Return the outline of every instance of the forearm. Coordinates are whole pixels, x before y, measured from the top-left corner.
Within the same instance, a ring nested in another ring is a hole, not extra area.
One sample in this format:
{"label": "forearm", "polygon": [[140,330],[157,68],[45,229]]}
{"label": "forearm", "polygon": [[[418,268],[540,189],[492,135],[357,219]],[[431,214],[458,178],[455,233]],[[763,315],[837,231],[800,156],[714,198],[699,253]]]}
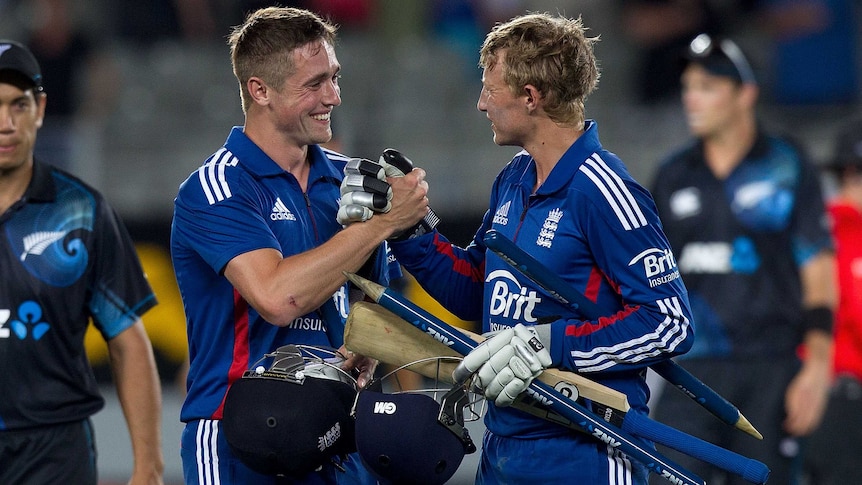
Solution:
{"label": "forearm", "polygon": [[131,483],[139,484],[150,483],[161,483],[164,469],[164,463],[161,445],[161,390],[151,345],[140,321],[132,327],[123,332],[108,343],[110,354],[110,363],[117,392],[127,424],[132,446],[134,461],[133,475]]}
{"label": "forearm", "polygon": [[785,397],[786,417],[784,423],[784,430],[795,436],[805,436],[818,426],[826,407],[832,365],[832,322],[837,293],[834,284],[834,259],[830,253],[825,252],[816,256],[801,268],[802,290],[803,288],[804,330],[803,342],[805,351],[802,367],[789,385]]}
{"label": "forearm", "polygon": [[805,436],[814,430],[819,424],[825,411],[828,400],[828,392],[830,384],[832,345],[831,334],[818,330],[809,330],[804,338],[806,354],[802,367],[789,385],[785,397],[785,404],[786,416],[784,423],[784,429],[793,436]]}
{"label": "forearm", "polygon": [[828,252],[821,252],[800,268],[803,294],[803,308],[807,309],[820,307],[824,307],[834,311],[837,306],[837,296],[834,254]]}
{"label": "forearm", "polygon": [[833,342],[831,334],[817,330],[811,330],[806,333],[804,340],[805,352],[805,357],[803,365],[803,371],[807,369],[818,372],[820,376],[824,375],[828,376],[831,371],[832,356],[833,350]]}
{"label": "forearm", "polygon": [[398,178],[398,185],[408,188],[395,190],[397,199],[390,212],[378,214],[366,221],[351,224],[315,248],[285,257],[275,249],[261,249],[238,255],[227,264],[224,273],[227,278],[249,304],[269,322],[283,327],[297,318],[314,310],[329,299],[347,281],[342,272],[357,272],[382,242],[420,220],[428,211],[424,188],[418,185],[417,177],[412,174]]}
{"label": "forearm", "polygon": [[827,252],[823,252],[816,256],[802,267],[801,273],[803,293],[803,309],[805,317],[804,325],[803,342],[806,351],[805,366],[817,371],[822,374],[823,369],[831,368],[832,350],[832,330],[835,310],[837,305],[837,291],[835,287],[835,263],[833,255]]}

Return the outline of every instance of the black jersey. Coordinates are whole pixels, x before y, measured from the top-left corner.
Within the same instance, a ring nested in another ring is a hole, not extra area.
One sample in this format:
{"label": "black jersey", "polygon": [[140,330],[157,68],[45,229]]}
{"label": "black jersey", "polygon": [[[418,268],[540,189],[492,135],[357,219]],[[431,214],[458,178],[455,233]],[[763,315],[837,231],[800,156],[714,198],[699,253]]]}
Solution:
{"label": "black jersey", "polygon": [[0,405],[0,430],[17,429],[84,419],[97,411],[104,405],[85,352],[84,335],[91,318],[105,339],[109,340],[134,324],[144,312],[156,304],[155,296],[145,277],[130,236],[117,215],[98,192],[75,177],[54,167],[35,162],[33,178],[23,197],[0,217],[0,367],[0,387],[4,392]]}
{"label": "black jersey", "polygon": [[831,249],[831,239],[826,222],[823,196],[816,167],[806,161],[799,147],[785,139],[760,133],[751,151],[726,179],[718,180],[705,164],[702,143],[696,142],[672,155],[659,169],[652,192],[689,295],[696,337],[693,348],[683,357],[764,357],[793,354],[803,333],[800,267],[821,251]]}

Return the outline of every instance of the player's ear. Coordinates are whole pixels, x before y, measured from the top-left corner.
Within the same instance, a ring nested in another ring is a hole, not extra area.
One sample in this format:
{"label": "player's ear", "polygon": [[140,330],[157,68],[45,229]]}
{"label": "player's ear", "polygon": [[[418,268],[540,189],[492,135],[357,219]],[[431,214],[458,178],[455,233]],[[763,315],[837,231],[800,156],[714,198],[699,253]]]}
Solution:
{"label": "player's ear", "polygon": [[265,81],[258,77],[250,77],[246,84],[246,88],[248,91],[253,102],[260,105],[265,105],[269,103],[269,88]]}
{"label": "player's ear", "polygon": [[759,95],[759,89],[758,85],[750,83],[745,83],[740,86],[740,95],[747,106],[751,106],[752,107],[756,105]]}
{"label": "player's ear", "polygon": [[37,116],[36,125],[38,129],[42,127],[46,110],[47,100],[47,96],[44,92],[40,92],[35,94],[36,104],[37,102]]}
{"label": "player's ear", "polygon": [[530,84],[524,86],[523,90],[523,94],[525,98],[526,107],[530,110],[535,110],[538,106],[539,102],[542,98],[541,92],[534,86]]}

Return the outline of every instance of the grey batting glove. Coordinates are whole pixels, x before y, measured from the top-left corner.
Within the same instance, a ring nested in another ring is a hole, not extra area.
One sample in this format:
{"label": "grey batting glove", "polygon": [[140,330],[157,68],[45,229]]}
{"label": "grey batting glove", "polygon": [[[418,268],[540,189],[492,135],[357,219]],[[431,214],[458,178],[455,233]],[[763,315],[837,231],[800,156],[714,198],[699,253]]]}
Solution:
{"label": "grey batting glove", "polygon": [[524,391],[537,376],[552,363],[550,353],[531,329],[519,323],[514,327],[503,330],[483,342],[467,355],[453,372],[454,379],[460,383],[469,375],[474,374],[473,386],[483,391],[485,398],[502,407],[511,405],[519,394]]}
{"label": "grey batting glove", "polygon": [[340,188],[341,197],[336,219],[343,227],[351,223],[365,221],[372,217],[375,212],[388,212],[391,208],[391,201],[393,194],[390,185],[385,181],[386,175],[384,168],[378,163],[366,159],[351,158],[345,166],[343,179]]}

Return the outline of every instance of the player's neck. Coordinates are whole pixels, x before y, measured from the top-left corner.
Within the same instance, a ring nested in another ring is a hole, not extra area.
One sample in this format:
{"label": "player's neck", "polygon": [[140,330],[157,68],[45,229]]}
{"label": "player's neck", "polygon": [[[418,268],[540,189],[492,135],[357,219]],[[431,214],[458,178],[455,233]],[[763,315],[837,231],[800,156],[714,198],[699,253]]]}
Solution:
{"label": "player's neck", "polygon": [[572,128],[555,125],[549,129],[538,130],[534,139],[523,147],[534,159],[537,169],[537,180],[532,192],[536,192],[562,157],[575,141],[583,134],[583,130],[573,130]]}
{"label": "player's neck", "polygon": [[308,156],[308,145],[300,146],[276,130],[268,130],[259,126],[245,126],[245,134],[253,142],[280,167],[293,175],[297,179],[304,191],[310,167]]}
{"label": "player's neck", "polygon": [[847,175],[848,179],[841,183],[841,186],[838,195],[838,199],[856,208],[860,212],[862,212],[862,175],[855,174],[853,175]]}
{"label": "player's neck", "polygon": [[4,213],[16,202],[21,199],[30,183],[33,173],[33,163],[31,159],[30,161],[11,169],[0,169],[0,216]]}
{"label": "player's neck", "polygon": [[703,139],[704,145],[704,155],[707,165],[718,179],[725,179],[742,161],[750,151],[755,141],[757,132],[755,123],[740,122],[731,126],[730,128],[716,133]]}

